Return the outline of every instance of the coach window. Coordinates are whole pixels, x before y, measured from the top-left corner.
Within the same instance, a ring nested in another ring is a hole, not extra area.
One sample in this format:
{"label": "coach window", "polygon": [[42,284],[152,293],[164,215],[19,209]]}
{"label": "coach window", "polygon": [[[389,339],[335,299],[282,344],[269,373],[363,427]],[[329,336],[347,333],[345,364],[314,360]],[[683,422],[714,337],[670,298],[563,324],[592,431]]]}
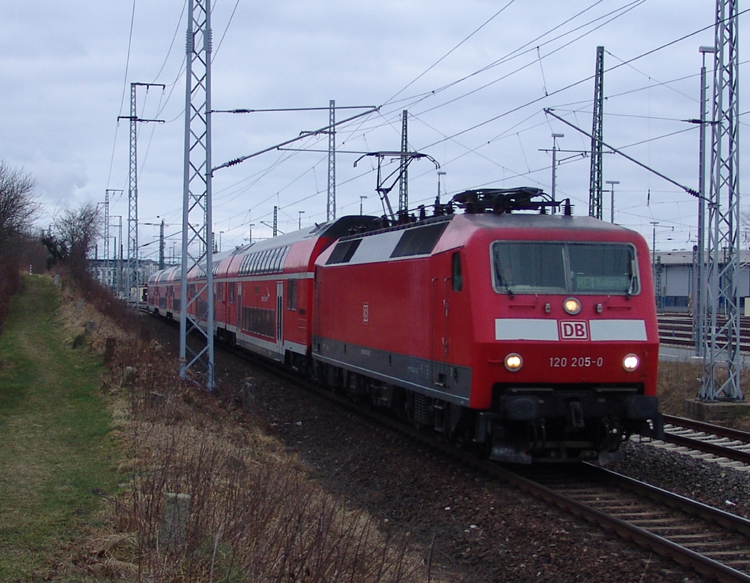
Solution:
{"label": "coach window", "polygon": [[452,289],[454,292],[458,292],[462,290],[462,277],[460,255],[459,251],[452,254]]}
{"label": "coach window", "polygon": [[260,253],[256,252],[251,255],[247,267],[246,273],[251,274],[255,274]]}
{"label": "coach window", "polygon": [[234,305],[235,301],[235,289],[236,283],[234,282],[230,282],[232,283],[228,283],[228,289],[229,303]]}
{"label": "coach window", "polygon": [[287,305],[287,309],[291,311],[297,311],[297,279],[289,279],[288,282]]}
{"label": "coach window", "polygon": [[261,272],[261,265],[262,259],[266,253],[263,251],[257,253],[255,258],[253,262],[252,271],[253,276]]}
{"label": "coach window", "polygon": [[269,260],[268,267],[268,272],[272,273],[276,271],[276,266],[278,257],[280,252],[279,248],[272,250]]}
{"label": "coach window", "polygon": [[271,272],[271,264],[273,255],[275,250],[271,249],[264,252],[263,265],[262,263],[261,271],[263,274]]}

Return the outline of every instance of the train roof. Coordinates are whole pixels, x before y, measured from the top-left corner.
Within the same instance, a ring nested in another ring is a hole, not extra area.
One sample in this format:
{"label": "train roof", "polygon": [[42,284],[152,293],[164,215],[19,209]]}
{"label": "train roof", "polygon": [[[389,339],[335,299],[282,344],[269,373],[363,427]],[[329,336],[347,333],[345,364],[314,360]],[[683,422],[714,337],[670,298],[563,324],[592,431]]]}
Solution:
{"label": "train roof", "polygon": [[[361,215],[354,215],[340,218],[326,223],[318,224],[293,232],[239,247],[231,251],[213,255],[212,260],[213,275],[219,277],[243,275],[261,275],[277,273],[284,271],[304,270],[308,267],[311,255],[320,239],[328,239],[332,241],[350,233],[376,229],[381,223],[377,217]],[[189,279],[201,279],[205,277],[205,262],[190,269]]]}
{"label": "train roof", "polygon": [[232,254],[237,255],[289,246],[295,243],[313,238],[326,237],[336,239],[350,234],[354,231],[368,231],[380,227],[380,218],[366,215],[353,215],[339,218],[329,222],[319,224],[296,231],[256,242],[236,249]]}

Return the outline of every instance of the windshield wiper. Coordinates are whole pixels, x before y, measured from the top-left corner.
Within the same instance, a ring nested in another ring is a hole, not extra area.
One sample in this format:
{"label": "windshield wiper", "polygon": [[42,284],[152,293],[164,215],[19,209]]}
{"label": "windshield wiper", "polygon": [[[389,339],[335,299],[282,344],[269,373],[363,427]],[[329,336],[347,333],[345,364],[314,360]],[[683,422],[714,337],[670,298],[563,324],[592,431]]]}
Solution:
{"label": "windshield wiper", "polygon": [[501,267],[499,263],[496,258],[495,262],[495,271],[497,274],[500,283],[509,295],[512,300],[514,298],[514,294],[509,285],[505,280],[502,273]]}

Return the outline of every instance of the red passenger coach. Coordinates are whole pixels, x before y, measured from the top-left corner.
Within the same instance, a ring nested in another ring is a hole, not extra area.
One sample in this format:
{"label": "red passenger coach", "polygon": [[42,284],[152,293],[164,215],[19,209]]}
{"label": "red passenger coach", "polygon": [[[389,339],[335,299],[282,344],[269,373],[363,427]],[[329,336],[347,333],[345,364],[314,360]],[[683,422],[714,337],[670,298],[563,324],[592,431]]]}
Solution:
{"label": "red passenger coach", "polygon": [[359,229],[372,229],[377,220],[372,217],[350,216],[328,223],[241,247],[226,256],[216,257],[218,264],[214,268],[216,334],[219,339],[239,346],[302,370],[307,368],[310,347],[314,265],[316,257],[338,238]]}
{"label": "red passenger coach", "polygon": [[172,319],[178,319],[180,310],[180,287],[179,274],[181,270],[179,266],[172,266],[151,275],[147,283],[148,296],[147,305],[149,312]]}
{"label": "red passenger coach", "polygon": [[566,460],[597,456],[604,463],[618,456],[620,443],[631,434],[658,435],[663,431],[656,396],[658,334],[648,248],[642,237],[635,232],[588,217],[544,214],[557,205],[536,189],[470,191],[453,198],[467,213],[438,216],[401,226],[346,236],[320,255],[316,263],[312,354],[318,377],[329,384],[370,398],[377,404],[394,408],[419,426],[431,426],[455,440],[483,444],[492,459],[525,463],[537,460]]}

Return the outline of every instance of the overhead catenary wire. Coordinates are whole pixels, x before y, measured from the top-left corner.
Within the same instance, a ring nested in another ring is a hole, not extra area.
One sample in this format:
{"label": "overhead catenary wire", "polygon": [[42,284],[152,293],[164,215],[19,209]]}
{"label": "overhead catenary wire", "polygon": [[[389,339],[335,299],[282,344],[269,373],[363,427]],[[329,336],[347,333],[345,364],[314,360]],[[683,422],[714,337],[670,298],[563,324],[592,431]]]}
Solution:
{"label": "overhead catenary wire", "polygon": [[[455,132],[444,132],[441,136],[442,141],[448,140],[452,141],[457,144],[463,140],[459,139],[463,136],[470,135],[470,127],[469,131],[465,131],[457,133]],[[464,155],[469,155],[469,152],[476,153],[485,145],[486,141],[487,140],[483,140],[479,145],[471,144],[472,140],[465,140],[468,142],[464,147],[468,150]],[[269,165],[267,169],[266,175],[274,170],[279,168],[282,163],[290,158],[284,158],[280,157],[272,163],[274,164]],[[387,124],[393,127],[394,119],[389,119],[392,117],[385,111],[380,114],[382,119],[387,122]],[[316,160],[306,172],[314,171],[315,166],[319,165],[321,161]],[[415,120],[421,119],[421,112],[414,112],[413,116]],[[512,135],[517,135],[520,131],[522,135],[526,128],[523,128],[517,128],[516,132]],[[365,123],[371,126],[373,131],[379,127],[375,124],[370,124],[369,121]],[[342,128],[341,133],[342,135],[348,132],[350,128]],[[540,55],[541,59],[547,58],[546,50],[544,53]],[[537,63],[537,62],[541,64],[541,60],[534,60],[532,64]],[[491,119],[485,123],[490,123],[493,121]],[[432,144],[441,143],[439,142],[432,142]],[[235,3],[235,11],[237,7]],[[434,64],[437,66],[439,62]],[[413,81],[417,81],[416,77]],[[439,107],[443,107],[441,104]],[[411,111],[409,115],[412,115]],[[458,159],[459,157],[453,158]],[[298,177],[296,180],[300,179]],[[424,118],[425,120],[428,118]]]}
{"label": "overhead catenary wire", "polygon": [[[636,6],[643,2],[641,1],[643,0],[638,0],[636,1],[631,3],[627,6],[624,8],[628,9],[631,9]],[[583,11],[577,14],[576,16],[578,16],[591,8],[591,5],[590,7]],[[600,3],[598,2],[597,2],[592,5],[593,6]],[[436,92],[437,91],[433,91],[432,94],[435,94]],[[576,17],[575,16],[570,19],[568,20],[571,20]],[[458,43],[460,44],[456,46],[460,46],[461,43]],[[452,52],[453,49],[448,53]],[[410,86],[413,82],[409,84]],[[454,47],[454,49],[456,48],[458,47]],[[617,15],[618,14],[614,15],[617,16]],[[608,13],[611,14],[613,13]],[[560,26],[556,27],[557,28]],[[480,29],[482,28],[481,26]],[[420,77],[422,76],[421,74]],[[388,103],[387,101],[386,104]]]}
{"label": "overhead catenary wire", "polygon": [[[128,87],[128,79],[132,46],[134,25],[136,10],[136,0],[133,0],[132,6],[128,40],[128,44],[122,93],[120,106],[117,114],[121,116],[127,93]],[[115,124],[115,133],[113,141],[112,155],[111,156],[106,189],[110,188],[112,171],[114,164],[114,159],[116,150],[117,138],[119,124]]]}
{"label": "overhead catenary wire", "polygon": [[[587,12],[604,0],[600,0],[544,33],[529,41],[520,47],[509,52],[504,56],[470,74],[437,88],[410,98],[406,107],[411,108],[414,104],[435,96],[442,92],[500,65],[532,53],[538,49],[552,43],[595,23],[604,18],[612,16],[610,20],[600,23],[595,27],[552,51],[545,54],[543,58],[548,58],[553,54],[569,46],[642,4],[646,0],[635,0],[625,7],[616,9],[602,16],[597,17],[570,30],[536,45],[534,44],[553,32]],[[507,78],[507,74],[447,102],[425,111],[430,111],[453,103],[491,86]],[[512,75],[532,66],[538,61],[534,58],[509,74]],[[398,106],[404,107],[403,103]]]}

